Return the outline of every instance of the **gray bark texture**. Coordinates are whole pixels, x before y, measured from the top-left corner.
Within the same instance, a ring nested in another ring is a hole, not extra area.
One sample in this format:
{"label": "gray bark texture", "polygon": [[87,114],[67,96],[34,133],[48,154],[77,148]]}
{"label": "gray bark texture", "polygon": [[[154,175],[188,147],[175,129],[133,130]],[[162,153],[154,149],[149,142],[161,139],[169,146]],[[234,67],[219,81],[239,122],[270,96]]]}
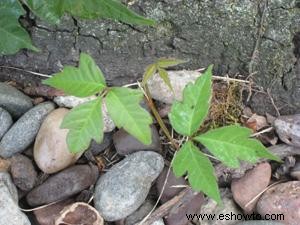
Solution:
{"label": "gray bark texture", "polygon": [[[29,28],[34,44],[42,50],[38,53],[24,50],[15,55],[0,57],[0,65],[12,66],[37,72],[51,74],[59,71],[64,64],[73,65],[77,64],[80,52],[85,52],[92,55],[105,74],[109,84],[119,85],[132,82],[141,77],[146,66],[161,57],[174,57],[190,61],[176,69],[195,69],[206,67],[210,64],[215,64],[215,75],[232,75],[240,74],[246,77],[251,74],[257,85],[269,90],[280,112],[284,114],[300,112],[300,60],[296,61],[300,56],[300,0],[294,0],[130,0],[129,7],[143,15],[157,20],[159,24],[155,27],[148,27],[136,26],[105,20],[84,21],[66,16],[59,26],[52,26],[31,16]],[[275,110],[268,95],[263,92],[253,93],[250,103],[257,113],[269,112],[274,114]],[[20,81],[33,81],[28,73],[1,68],[0,73],[0,81],[14,78]]]}

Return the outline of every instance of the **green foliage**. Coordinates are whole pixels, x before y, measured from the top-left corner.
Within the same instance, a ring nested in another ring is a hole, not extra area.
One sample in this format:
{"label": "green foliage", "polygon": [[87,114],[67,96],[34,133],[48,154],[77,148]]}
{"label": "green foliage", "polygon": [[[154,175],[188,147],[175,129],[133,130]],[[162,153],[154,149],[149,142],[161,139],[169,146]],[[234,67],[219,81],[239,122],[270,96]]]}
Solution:
{"label": "green foliage", "polygon": [[239,167],[239,160],[243,160],[248,161],[254,163],[260,158],[265,158],[275,160],[279,160],[278,158],[269,153],[262,143],[253,138],[249,138],[251,134],[251,130],[247,128],[236,125],[232,125],[211,130],[194,138],[197,141],[201,143],[208,148],[210,152],[226,165],[230,167]]}
{"label": "green foliage", "polygon": [[171,85],[169,77],[167,72],[165,69],[169,67],[175,66],[187,62],[182,60],[169,58],[160,58],[162,59],[158,59],[158,61],[154,63],[149,65],[146,69],[144,74],[143,77],[142,85],[145,85],[150,78],[154,76],[155,73],[159,73],[158,74],[169,88],[172,92],[173,90],[172,85]]}
{"label": "green foliage", "polygon": [[88,148],[92,139],[93,139],[100,144],[103,138],[103,132],[102,107],[102,98],[98,97],[97,99],[84,103],[72,109],[65,117],[62,124],[60,128],[69,129],[67,137],[67,143],[70,151],[73,153],[79,152]]}
{"label": "green foliage", "polygon": [[[212,130],[200,135],[198,131],[208,114],[212,92],[212,65],[193,83],[188,83],[183,92],[183,98],[181,102],[177,101],[173,103],[169,117],[172,126],[179,134],[187,136],[187,140],[175,155],[172,165],[175,176],[187,175],[191,187],[195,190],[204,192],[208,196],[220,203],[221,199],[212,163],[196,146],[195,141],[203,145],[218,159],[228,166],[237,168],[242,160],[255,163],[259,158],[263,158],[280,161],[277,157],[273,156],[258,140],[250,138],[251,130],[235,125]],[[91,140],[102,141],[103,135],[102,101],[105,102],[109,114],[118,128],[123,128],[129,133],[144,144],[151,144],[152,139],[150,126],[152,119],[148,112],[140,106],[140,102],[143,98],[143,93],[139,90],[135,90],[123,87],[106,87],[104,76],[91,57],[85,54],[81,54],[78,68],[68,66],[61,72],[43,82],[49,85],[64,90],[66,93],[81,97],[98,94],[97,99],[83,104],[76,107],[65,117],[61,127],[69,130],[67,141],[70,151],[75,153],[87,149]],[[179,60],[160,59],[155,63],[148,66],[144,74],[143,83],[147,91],[146,81],[157,72],[171,89],[169,77],[165,68],[184,62]]]}
{"label": "green foliage", "polygon": [[[126,23],[140,25],[155,25],[155,21],[141,16],[132,11],[117,0],[23,0],[22,3],[26,4],[31,11],[39,17],[50,23],[55,24],[59,23],[61,18],[65,13],[83,19],[104,19],[104,18],[116,20]],[[20,25],[18,20],[20,16],[25,14],[25,11],[18,0],[0,0],[0,55],[13,54],[17,52],[22,48],[26,48],[34,51],[38,51],[38,49],[32,45],[29,35],[24,28]]]}
{"label": "green foliage", "polygon": [[202,144],[220,160],[226,165],[232,167],[238,167],[240,164],[239,160],[243,160],[251,162],[255,162],[260,158],[265,158],[280,161],[277,157],[273,156],[258,140],[250,138],[251,130],[241,127],[237,125],[224,127],[209,131],[204,134],[197,134],[197,131],[207,116],[210,104],[212,86],[212,65],[192,84],[188,84],[183,91],[183,102],[174,101],[169,117],[172,127],[179,133],[189,137],[189,141],[184,144],[175,156],[172,166],[176,176],[181,176],[187,173],[189,181],[193,189],[201,191],[218,202],[221,201],[212,165],[208,159],[193,143],[194,140]]}
{"label": "green foliage", "polygon": [[189,141],[184,144],[176,155],[172,164],[174,173],[177,177],[182,176],[187,172],[189,178],[190,184],[193,189],[198,191],[202,191],[210,197],[216,200],[218,202],[222,202],[219,194],[218,185],[216,179],[214,175],[214,169],[209,159],[194,145],[192,141]]}
{"label": "green foliage", "polygon": [[54,24],[59,22],[61,17],[66,13],[68,13],[73,16],[78,17],[82,19],[93,19],[106,18],[118,20],[127,23],[141,25],[154,25],[156,21],[142,17],[130,10],[123,4],[116,0],[56,0],[25,0],[25,2],[32,11],[37,15],[47,21]]}
{"label": "green foliage", "polygon": [[44,81],[43,83],[62,90],[67,94],[72,95],[79,97],[85,97],[90,96],[103,91],[106,86],[105,79],[102,72],[89,55],[82,53],[80,56],[79,67],[77,68],[70,66],[65,66],[62,72],[56,74],[52,77]]}
{"label": "green foliage", "polygon": [[152,123],[152,119],[148,112],[139,105],[139,104],[143,97],[143,93],[139,90],[135,90],[123,87],[113,87],[109,92],[106,97],[107,108],[110,116],[118,128],[123,128],[129,133],[143,143],[147,145],[151,144],[152,139],[151,136],[151,131],[148,126]]}
{"label": "green foliage", "polygon": [[211,97],[212,73],[212,66],[210,66],[203,75],[198,78],[194,84],[191,83],[186,86],[183,92],[183,101],[181,102],[175,101],[172,106],[171,111],[169,118],[173,128],[179,133],[186,136],[190,136],[194,134],[200,126],[206,117],[208,113],[210,104]]}
{"label": "green foliage", "polygon": [[123,87],[117,87],[107,88],[103,74],[94,61],[88,54],[81,53],[80,57],[79,68],[68,66],[64,67],[63,71],[44,81],[43,83],[62,90],[66,93],[72,95],[79,97],[85,97],[97,94],[101,94],[97,99],[80,105],[72,109],[69,114],[65,117],[61,127],[69,130],[67,141],[70,151],[75,153],[86,150],[90,144],[91,138],[101,143],[103,136],[103,117],[101,109],[103,96],[109,113],[116,126],[124,129],[129,133],[145,144],[150,144],[152,139],[150,126],[152,119],[149,113],[139,105],[143,97],[143,93],[139,90],[134,90]]}
{"label": "green foliage", "polygon": [[7,55],[16,53],[20,48],[26,48],[30,49],[34,51],[38,51],[38,49],[32,45],[30,38],[28,34],[25,29],[21,27],[18,21],[19,17],[25,14],[24,10],[18,1],[6,0],[1,0],[0,3],[0,55]]}

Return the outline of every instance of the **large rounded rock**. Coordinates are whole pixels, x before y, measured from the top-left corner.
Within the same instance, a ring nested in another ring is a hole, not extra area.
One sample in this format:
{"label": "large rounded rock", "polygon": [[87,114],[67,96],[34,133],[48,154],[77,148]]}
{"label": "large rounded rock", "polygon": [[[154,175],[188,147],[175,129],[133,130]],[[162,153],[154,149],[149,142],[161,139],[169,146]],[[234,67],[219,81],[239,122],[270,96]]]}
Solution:
{"label": "large rounded rock", "polygon": [[11,126],[13,122],[13,121],[10,115],[7,111],[0,107],[0,141],[3,136],[8,130]]}
{"label": "large rounded rock", "polygon": [[47,179],[44,183],[39,186],[35,188],[28,194],[26,198],[29,205],[34,206],[51,203],[57,201],[66,199],[71,196],[78,193],[83,190],[87,188],[95,183],[98,177],[98,170],[96,166],[82,165],[77,165],[72,167],[71,167],[64,170],[59,173],[54,175]]}
{"label": "large rounded rock", "polygon": [[274,214],[284,214],[284,225],[294,225],[299,224],[300,218],[300,181],[291,181],[285,183],[279,184],[267,190],[262,196],[257,204],[257,212],[263,216]]}
{"label": "large rounded rock", "polygon": [[48,115],[44,121],[37,135],[34,147],[34,158],[36,163],[40,169],[44,172],[49,174],[57,172],[67,167],[76,162],[76,160],[80,157],[82,153],[72,154],[68,149],[66,139],[68,131],[67,129],[61,129],[60,126],[62,122],[64,117],[70,110],[64,108],[60,108],[55,110]]}
{"label": "large rounded rock", "polygon": [[252,213],[255,208],[258,199],[250,204],[247,203],[252,200],[267,187],[270,181],[271,177],[271,172],[272,172],[270,164],[266,162],[258,165],[254,168],[246,173],[242,178],[234,180],[231,184],[231,189],[235,202],[239,204],[239,206],[243,209],[245,213]]}
{"label": "large rounded rock", "polygon": [[19,117],[29,110],[33,105],[31,99],[15,88],[9,85],[0,82],[0,107],[2,107],[8,111],[13,117],[17,118]]}
{"label": "large rounded rock", "polygon": [[163,169],[164,163],[162,156],[157,153],[148,151],[141,151],[130,155],[126,158],[114,166],[105,174],[101,176],[97,183],[95,190],[95,199],[94,197],[95,206],[106,221],[114,221],[122,219],[131,214],[141,206],[148,194],[152,183],[158,176]]}
{"label": "large rounded rock", "polygon": [[28,219],[25,214],[21,212],[18,206],[18,197],[16,189],[12,182],[10,177],[8,173],[5,173],[1,172],[0,175],[0,225],[30,225],[30,223]]}
{"label": "large rounded rock", "polygon": [[46,102],[38,105],[31,109],[22,116],[9,130],[2,139],[0,143],[0,156],[4,158],[8,158],[15,154],[23,151],[33,142],[44,119],[47,115],[49,113],[55,108],[54,104],[50,102]]}

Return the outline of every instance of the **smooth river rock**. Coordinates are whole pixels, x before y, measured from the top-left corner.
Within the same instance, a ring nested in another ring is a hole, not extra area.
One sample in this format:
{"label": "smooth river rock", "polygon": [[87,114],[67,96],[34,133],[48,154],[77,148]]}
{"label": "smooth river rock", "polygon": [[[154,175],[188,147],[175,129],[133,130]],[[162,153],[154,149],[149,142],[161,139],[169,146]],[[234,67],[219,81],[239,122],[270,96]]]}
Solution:
{"label": "smooth river rock", "polygon": [[4,83],[0,82],[0,107],[1,107],[8,111],[14,118],[18,118],[19,117],[29,110],[33,105],[31,99],[15,88],[11,86]]}
{"label": "smooth river rock", "polygon": [[11,173],[13,180],[17,187],[24,191],[30,191],[34,186],[37,180],[37,173],[31,160],[25,156],[20,154],[17,154],[12,157],[10,161],[11,161]]}
{"label": "smooth river rock", "polygon": [[150,145],[146,145],[142,143],[123,129],[121,129],[114,133],[113,138],[114,145],[118,154],[121,155],[127,155],[133,153],[137,151],[147,151],[145,150],[160,152],[161,150],[161,146],[159,133],[154,125],[152,125],[151,128],[152,137],[152,141]]}
{"label": "smooth river rock", "polygon": [[8,173],[1,172],[0,175],[0,225],[29,225],[31,224],[28,219],[24,213],[20,211],[18,204],[18,197],[16,189],[12,182],[10,177]]}
{"label": "smooth river rock", "polygon": [[107,221],[116,221],[125,218],[140,207],[148,195],[152,182],[158,177],[164,166],[164,161],[162,156],[155,152],[147,151],[140,151],[130,155],[115,165],[105,174],[100,177],[95,188],[95,196],[94,200],[95,206],[102,216]]}
{"label": "smooth river rock", "polygon": [[269,189],[262,195],[257,204],[256,211],[263,216],[267,214],[284,214],[284,225],[295,225],[299,224],[300,218],[300,181],[291,181],[279,184]]}
{"label": "smooth river rock", "polygon": [[0,107],[0,141],[1,139],[5,133],[6,133],[13,123],[12,117],[11,116],[7,111]]}
{"label": "smooth river rock", "polygon": [[0,143],[0,156],[4,158],[8,158],[15,154],[23,151],[33,142],[44,119],[47,115],[49,113],[55,108],[54,104],[50,102],[45,102],[38,105],[31,109],[22,116],[8,131],[3,137]]}
{"label": "smooth river rock", "polygon": [[272,174],[271,165],[266,162],[258,165],[254,168],[247,172],[242,178],[233,180],[231,184],[231,190],[235,201],[244,211],[244,212],[249,214],[252,213],[255,208],[258,199],[250,204],[247,203],[252,200],[268,186],[271,178],[271,172]]}
{"label": "smooth river rock", "polygon": [[64,170],[54,175],[49,178],[43,183],[35,188],[30,192],[28,194],[26,198],[29,205],[34,206],[51,203],[57,201],[66,199],[93,185],[97,180],[99,174],[97,166],[89,165],[75,165]]}
{"label": "smooth river rock", "polygon": [[70,111],[64,108],[59,108],[50,113],[45,119],[37,135],[34,146],[34,158],[36,163],[41,170],[45,173],[51,174],[59,171],[71,165],[76,162],[78,158],[82,155],[82,153],[72,154],[68,149],[66,140],[68,129],[59,129],[65,115]]}

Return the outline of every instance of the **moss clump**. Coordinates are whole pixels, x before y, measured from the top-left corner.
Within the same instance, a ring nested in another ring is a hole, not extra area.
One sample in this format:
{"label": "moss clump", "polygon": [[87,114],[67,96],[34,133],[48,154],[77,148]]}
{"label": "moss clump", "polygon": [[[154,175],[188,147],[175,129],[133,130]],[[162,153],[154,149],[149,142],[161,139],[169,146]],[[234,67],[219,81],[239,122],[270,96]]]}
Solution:
{"label": "moss clump", "polygon": [[213,86],[213,90],[212,101],[208,118],[207,119],[201,129],[204,131],[213,128],[221,127],[221,126],[233,124],[240,122],[240,120],[242,113],[242,106],[241,85],[236,82],[225,83],[227,82],[215,82]]}

